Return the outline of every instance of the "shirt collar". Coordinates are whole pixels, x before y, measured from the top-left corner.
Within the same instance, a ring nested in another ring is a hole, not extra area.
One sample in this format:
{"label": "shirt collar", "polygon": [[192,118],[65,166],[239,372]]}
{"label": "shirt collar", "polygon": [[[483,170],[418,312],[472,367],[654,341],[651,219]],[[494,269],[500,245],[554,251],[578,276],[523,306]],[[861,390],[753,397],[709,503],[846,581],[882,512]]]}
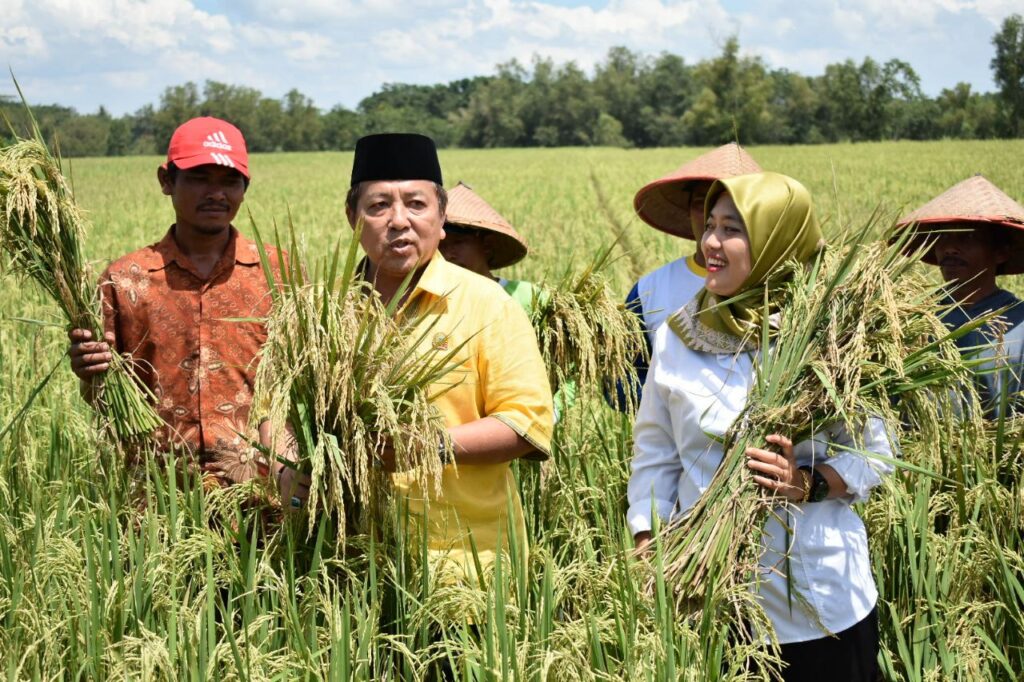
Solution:
{"label": "shirt collar", "polygon": [[688,268],[693,274],[705,279],[707,273],[706,269],[697,263],[694,255],[691,255],[686,258],[686,264]]}
{"label": "shirt collar", "polygon": [[[258,249],[255,243],[241,235],[235,227],[231,226],[229,240],[220,260],[214,268],[214,273],[221,271],[230,262],[246,265],[257,265],[261,262]],[[182,252],[174,236],[175,226],[172,225],[161,241],[154,245],[155,252],[161,257],[162,265],[151,270],[162,270],[172,263],[198,276],[188,256]]]}
{"label": "shirt collar", "polygon": [[452,269],[456,267],[445,260],[438,249],[434,254],[421,275],[413,293],[423,291],[437,297],[443,297],[455,288],[456,284],[454,280]]}

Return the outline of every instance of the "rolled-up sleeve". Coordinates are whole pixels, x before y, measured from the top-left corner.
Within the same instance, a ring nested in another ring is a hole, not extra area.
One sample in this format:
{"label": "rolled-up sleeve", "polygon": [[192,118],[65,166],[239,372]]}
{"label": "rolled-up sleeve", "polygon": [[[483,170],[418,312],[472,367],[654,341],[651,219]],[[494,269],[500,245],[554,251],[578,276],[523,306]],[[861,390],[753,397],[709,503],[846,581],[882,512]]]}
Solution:
{"label": "rolled-up sleeve", "polygon": [[627,490],[628,501],[627,522],[632,535],[652,529],[652,508],[661,520],[668,520],[671,516],[678,498],[678,487],[682,466],[673,434],[671,417],[663,387],[657,386],[658,362],[656,355],[652,361],[647,383],[644,388],[634,427],[634,452],[631,465],[632,471]]}
{"label": "rolled-up sleeve", "polygon": [[871,490],[881,484],[884,477],[892,472],[895,468],[891,460],[895,459],[899,453],[883,421],[873,416],[866,421],[860,442],[856,443],[845,428],[838,426],[827,430],[827,432],[815,437],[815,452],[824,452],[827,447],[827,457],[817,459],[814,464],[827,464],[840,476],[845,484],[852,503],[862,502],[868,499]]}
{"label": "rolled-up sleeve", "polygon": [[484,403],[483,415],[497,419],[511,428],[536,448],[537,454],[527,455],[528,459],[546,459],[550,454],[553,425],[553,400],[546,369],[530,322],[520,305],[507,295],[500,305],[496,306],[493,319],[481,329],[478,355],[480,378]]}

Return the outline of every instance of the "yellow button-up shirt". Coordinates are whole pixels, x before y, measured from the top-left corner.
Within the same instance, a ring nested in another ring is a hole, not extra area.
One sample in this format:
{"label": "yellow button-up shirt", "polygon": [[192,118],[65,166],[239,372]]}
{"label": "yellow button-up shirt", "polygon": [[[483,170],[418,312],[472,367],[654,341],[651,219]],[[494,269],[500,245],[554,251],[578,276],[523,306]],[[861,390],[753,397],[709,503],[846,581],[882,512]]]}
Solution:
{"label": "yellow button-up shirt", "polygon": [[[449,428],[488,417],[499,419],[536,448],[533,458],[548,458],[553,424],[553,403],[547,375],[530,321],[519,304],[506,294],[498,283],[449,263],[437,252],[426,267],[410,297],[405,319],[415,320],[409,336],[422,339],[419,352],[454,349],[465,343],[456,357],[461,365],[433,389],[446,391],[433,400]],[[392,476],[397,490],[408,499],[411,514],[427,523],[430,554],[435,563],[450,559],[456,569],[474,575],[473,545],[482,568],[492,565],[499,548],[507,545],[512,525],[525,557],[525,524],[521,503],[509,462],[481,465],[447,465],[443,473],[440,495],[426,497],[411,475],[399,473]]]}

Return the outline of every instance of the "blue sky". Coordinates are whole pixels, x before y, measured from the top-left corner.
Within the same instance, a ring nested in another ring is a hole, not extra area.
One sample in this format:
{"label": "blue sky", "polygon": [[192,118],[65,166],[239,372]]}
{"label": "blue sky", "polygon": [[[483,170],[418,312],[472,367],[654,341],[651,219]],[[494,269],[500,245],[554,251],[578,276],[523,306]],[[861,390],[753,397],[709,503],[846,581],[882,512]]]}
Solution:
{"label": "blue sky", "polygon": [[[156,101],[165,86],[209,79],[252,86],[275,98],[295,86],[325,109],[339,103],[351,107],[386,82],[432,83],[493,72],[495,64],[517,57],[527,65],[535,53],[560,61],[574,60],[589,71],[616,44],[649,54],[671,51],[693,62],[716,54],[725,38],[736,32],[744,52],[759,55],[772,67],[784,67],[810,75],[820,74],[827,63],[870,56],[880,61],[895,57],[908,61],[919,72],[924,90],[931,95],[964,80],[982,92],[994,89],[989,65],[993,52],[991,38],[1004,18],[1014,11],[1024,12],[1021,0],[834,0],[818,2],[715,0],[232,0],[0,0],[0,62],[13,68],[31,102],[68,104],[88,113],[102,104],[117,115]],[[0,84],[0,94],[13,91],[5,77]]]}

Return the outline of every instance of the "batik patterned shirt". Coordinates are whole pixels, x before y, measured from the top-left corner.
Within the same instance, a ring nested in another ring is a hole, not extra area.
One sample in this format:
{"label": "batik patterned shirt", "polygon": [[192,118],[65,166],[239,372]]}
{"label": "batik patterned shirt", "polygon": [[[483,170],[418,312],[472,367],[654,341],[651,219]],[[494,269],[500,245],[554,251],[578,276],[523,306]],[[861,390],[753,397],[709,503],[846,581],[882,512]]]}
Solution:
{"label": "batik patterned shirt", "polygon": [[[178,451],[224,484],[242,482],[258,473],[247,439],[255,436],[247,426],[254,385],[258,351],[267,337],[263,320],[270,311],[272,301],[256,245],[233,228],[226,249],[208,276],[203,277],[176,243],[173,226],[160,242],[126,255],[110,265],[101,277],[105,331],[114,333],[117,351],[132,359],[137,377],[155,394],[157,411],[166,424],[156,436],[165,449]],[[279,272],[276,254],[267,250],[273,272]]]}

